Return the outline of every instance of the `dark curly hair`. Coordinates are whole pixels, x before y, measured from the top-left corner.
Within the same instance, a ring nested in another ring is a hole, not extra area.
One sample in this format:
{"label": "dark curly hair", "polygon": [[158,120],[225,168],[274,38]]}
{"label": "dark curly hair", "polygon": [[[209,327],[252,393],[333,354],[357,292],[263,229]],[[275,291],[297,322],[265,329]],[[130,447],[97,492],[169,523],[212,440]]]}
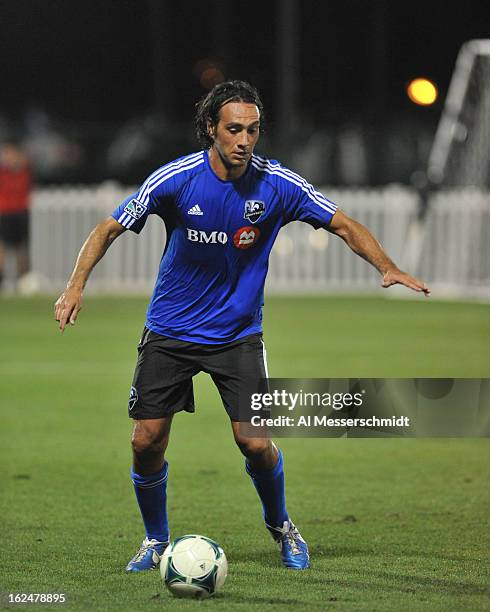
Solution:
{"label": "dark curly hair", "polygon": [[205,149],[209,149],[213,144],[213,138],[209,135],[208,126],[217,126],[219,119],[219,111],[226,103],[233,102],[241,102],[254,104],[258,107],[260,114],[260,127],[263,132],[264,113],[263,105],[258,92],[254,87],[245,81],[237,80],[233,80],[218,84],[204,97],[196,104],[196,108],[195,125],[197,138],[201,146]]}

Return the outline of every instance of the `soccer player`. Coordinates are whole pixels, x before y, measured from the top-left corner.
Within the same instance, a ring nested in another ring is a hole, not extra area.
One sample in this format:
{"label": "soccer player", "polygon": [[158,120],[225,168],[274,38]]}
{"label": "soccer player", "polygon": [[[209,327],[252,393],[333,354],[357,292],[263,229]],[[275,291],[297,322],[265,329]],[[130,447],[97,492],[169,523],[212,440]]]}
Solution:
{"label": "soccer player", "polygon": [[55,317],[61,331],[75,322],[81,306],[82,292],[91,271],[114,240],[128,229],[139,234],[151,213],[160,216],[166,225],[167,239],[138,351],[138,357],[129,399],[129,417],[135,420],[132,438],[133,460],[131,476],[147,536],[126,569],[131,573],[155,568],[169,540],[166,499],[168,464],[165,458],[173,415],[180,410],[194,411],[192,377],[202,370],[210,374],[218,389],[230,420],[235,441],[246,459],[244,464],[262,502],[265,525],[279,546],[282,561],[287,568],[302,570],[309,567],[308,547],[286,511],[283,456],[270,438],[246,436],[239,425],[250,417],[239,410],[239,391],[243,381],[257,382],[267,377],[266,353],[262,337],[263,291],[270,251],[280,228],[297,219],[340,236],[352,250],[372,264],[381,273],[384,288],[398,283],[428,295],[430,290],[420,281],[397,268],[366,228],[348,217],[305,180],[277,162],[254,154],[263,118],[263,107],[257,91],[245,81],[229,81],[218,85],[197,105],[196,128],[202,150],[164,165],[148,177],[135,194],[124,200],[111,216],[96,226],[82,247],[68,285],[55,304]]}

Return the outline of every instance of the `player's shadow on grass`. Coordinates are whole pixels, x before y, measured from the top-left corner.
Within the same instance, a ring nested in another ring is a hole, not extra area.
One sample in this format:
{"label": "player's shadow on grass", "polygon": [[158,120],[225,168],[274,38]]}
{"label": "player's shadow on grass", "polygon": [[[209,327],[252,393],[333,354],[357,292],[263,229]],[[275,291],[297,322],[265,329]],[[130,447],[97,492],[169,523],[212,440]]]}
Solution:
{"label": "player's shadow on grass", "polygon": [[238,595],[234,593],[224,593],[227,602],[232,603],[256,604],[271,605],[269,604],[288,606],[302,606],[304,610],[305,603],[303,600],[295,599],[287,599],[275,597],[258,597],[257,595],[245,596]]}
{"label": "player's shadow on grass", "polygon": [[[282,563],[279,556],[279,552],[275,543],[271,539],[270,548],[264,549],[257,549],[254,554],[253,559],[254,562],[268,568],[283,568]],[[320,559],[325,559],[334,556],[333,549],[327,546],[316,545],[309,548],[311,558]],[[237,562],[242,562],[249,563],[252,559],[250,553],[245,550],[230,553],[229,558],[230,563]],[[363,554],[368,554],[366,550]],[[338,557],[343,555],[334,555]]]}
{"label": "player's shadow on grass", "polygon": [[[380,557],[392,556],[394,552],[392,547],[387,547],[383,548],[378,546],[368,547],[357,547],[336,545],[326,547],[316,546],[310,548],[310,555],[313,559],[314,556],[323,555],[336,558],[351,557]],[[463,563],[477,563],[477,558],[473,559],[467,557],[449,555],[441,553],[417,551],[415,552],[405,550],[402,552],[396,552],[397,556],[401,556],[407,559],[435,559],[452,562]]]}
{"label": "player's shadow on grass", "polygon": [[255,551],[252,557],[249,551],[237,551],[229,554],[228,559],[230,563],[242,562],[247,563],[253,562],[259,564],[264,567],[277,569],[282,567],[282,565],[277,547],[271,539],[271,550],[261,549],[255,550]]}
{"label": "player's shadow on grass", "polygon": [[[361,591],[371,591],[375,582],[376,589],[381,591],[392,592],[426,593],[432,591],[443,594],[462,595],[490,595],[490,588],[481,584],[431,576],[411,576],[404,573],[370,570],[365,574],[366,578],[363,582],[359,581],[357,570],[351,569],[352,576],[346,571],[341,579],[335,573],[330,577],[320,577],[313,575],[308,576],[308,585],[348,587],[350,589],[357,589]],[[315,561],[313,560],[311,569],[315,570]]]}
{"label": "player's shadow on grass", "polygon": [[[350,577],[347,571],[342,578],[335,575],[331,577],[319,577],[311,574],[309,570],[307,581],[308,587],[326,587],[345,588],[349,590],[356,589],[361,592],[375,590],[388,593],[419,593],[426,594],[433,592],[441,594],[457,596],[466,595],[490,595],[490,589],[482,585],[431,577],[426,578],[393,573],[373,571],[365,574],[365,580],[359,581],[357,572],[353,571]],[[381,584],[379,580],[387,580]],[[311,569],[315,569],[314,562]]]}
{"label": "player's shadow on grass", "polygon": [[[490,595],[490,588],[486,586],[478,584],[465,582],[464,580],[458,581],[449,579],[430,576],[426,577],[392,573],[384,571],[373,571],[372,576],[392,582],[394,579],[404,586],[404,590],[426,592],[429,590],[435,590],[445,594],[449,593],[455,595]],[[387,588],[385,585],[381,588]]]}
{"label": "player's shadow on grass", "polygon": [[[326,587],[333,586],[343,586],[361,591],[372,590],[374,582],[382,580],[387,582],[377,585],[377,589],[387,592],[424,592],[430,590],[442,593],[449,592],[454,595],[479,595],[490,594],[490,589],[482,585],[432,576],[425,577],[419,576],[414,576],[393,572],[370,570],[364,581],[360,581],[357,573],[353,569],[350,577],[347,572],[341,580],[337,575],[331,577],[319,576],[315,569],[324,572],[326,563],[331,559],[338,560],[342,558],[363,557],[371,557],[384,558],[388,552],[382,549],[338,546],[325,546],[317,545],[309,548],[312,561],[311,569],[304,573],[298,571],[297,576],[307,577],[307,584]],[[277,550],[257,550],[253,558],[253,562],[261,567],[255,569],[248,567],[247,571],[252,579],[255,574],[263,578],[263,568],[272,571],[283,569]],[[414,553],[402,555],[408,559],[420,558],[436,558],[460,562],[468,562],[467,558],[452,558],[442,555],[435,555]],[[241,562],[248,563],[252,560],[249,551],[238,551],[229,557],[230,563],[236,563]],[[257,601],[256,598],[239,597],[234,596],[235,601]],[[272,599],[263,598],[258,601],[265,603],[272,601]],[[294,603],[293,600],[283,600],[284,604]],[[296,574],[290,571],[290,577]]]}

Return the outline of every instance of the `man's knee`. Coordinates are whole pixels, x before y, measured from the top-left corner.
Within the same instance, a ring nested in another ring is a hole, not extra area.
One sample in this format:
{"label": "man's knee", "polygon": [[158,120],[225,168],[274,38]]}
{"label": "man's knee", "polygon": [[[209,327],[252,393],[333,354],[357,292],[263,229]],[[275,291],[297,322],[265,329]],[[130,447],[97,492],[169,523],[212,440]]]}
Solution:
{"label": "man's knee", "polygon": [[258,457],[271,452],[272,444],[270,440],[265,438],[251,438],[236,436],[235,440],[240,450],[245,457],[249,458]]}
{"label": "man's knee", "polygon": [[161,441],[156,440],[151,436],[147,434],[137,433],[133,433],[131,441],[131,445],[133,450],[135,454],[140,455],[149,454],[153,454],[163,451],[163,446]]}
{"label": "man's knee", "polygon": [[167,447],[170,429],[169,425],[165,423],[158,423],[147,421],[136,421],[134,429],[132,434],[131,443],[133,451],[136,455],[153,455],[163,453]]}

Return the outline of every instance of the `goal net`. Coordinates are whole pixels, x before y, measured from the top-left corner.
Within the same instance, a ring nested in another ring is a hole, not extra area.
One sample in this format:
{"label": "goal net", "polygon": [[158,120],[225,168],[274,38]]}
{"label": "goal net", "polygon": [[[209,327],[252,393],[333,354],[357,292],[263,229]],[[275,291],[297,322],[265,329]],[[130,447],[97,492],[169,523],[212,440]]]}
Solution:
{"label": "goal net", "polygon": [[488,240],[490,233],[490,39],[468,41],[460,49],[428,161],[427,180],[419,193],[419,207],[410,222],[402,253],[402,262],[406,269],[426,280],[437,294],[459,295],[490,298],[490,244]]}
{"label": "goal net", "polygon": [[461,186],[473,186],[484,190],[490,188],[490,39],[468,41],[461,47],[451,81],[443,112],[438,127],[429,159],[428,178],[434,184],[442,187]]}

